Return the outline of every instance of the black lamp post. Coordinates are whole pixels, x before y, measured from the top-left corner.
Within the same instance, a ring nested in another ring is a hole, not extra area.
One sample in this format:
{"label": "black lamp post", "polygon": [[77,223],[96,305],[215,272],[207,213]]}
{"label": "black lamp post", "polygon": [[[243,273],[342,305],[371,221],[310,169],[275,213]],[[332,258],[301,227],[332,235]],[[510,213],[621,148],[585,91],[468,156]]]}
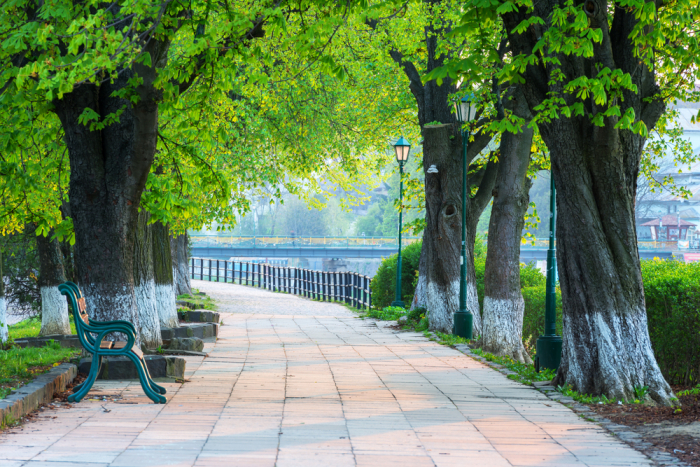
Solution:
{"label": "black lamp post", "polygon": [[554,179],[550,172],[551,181],[550,184],[550,222],[549,245],[547,256],[547,267],[545,313],[545,327],[544,334],[537,339],[536,346],[536,358],[535,365],[538,372],[542,369],[552,369],[556,371],[560,363],[562,348],[562,338],[556,334],[556,269],[555,230],[555,212],[556,208],[555,203],[556,195]]}
{"label": "black lamp post", "polygon": [[399,198],[400,204],[398,238],[398,247],[397,270],[395,294],[395,301],[390,305],[398,307],[405,307],[405,305],[401,298],[401,279],[402,267],[401,244],[402,222],[402,195],[403,185],[402,181],[403,175],[403,167],[408,159],[411,145],[402,135],[394,145],[396,159],[399,165],[400,173],[400,183]]}
{"label": "black lamp post", "polygon": [[466,236],[467,184],[468,173],[467,154],[469,131],[464,129],[464,124],[473,121],[476,115],[476,104],[473,94],[468,94],[459,100],[455,105],[456,109],[457,119],[461,126],[462,142],[462,161],[463,169],[462,192],[462,209],[461,213],[462,220],[461,243],[460,270],[460,285],[459,310],[453,314],[453,334],[468,339],[472,339],[473,319],[473,315],[467,308],[466,300],[467,294],[466,263]]}

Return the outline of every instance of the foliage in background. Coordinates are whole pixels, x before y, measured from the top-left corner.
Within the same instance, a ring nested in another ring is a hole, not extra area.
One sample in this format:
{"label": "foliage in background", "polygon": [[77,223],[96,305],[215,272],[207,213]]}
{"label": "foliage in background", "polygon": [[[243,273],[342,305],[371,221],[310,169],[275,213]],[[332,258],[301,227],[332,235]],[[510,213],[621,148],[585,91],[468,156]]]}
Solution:
{"label": "foliage in background", "polygon": [[41,297],[38,285],[39,267],[39,259],[34,234],[21,231],[0,237],[0,248],[2,249],[3,273],[6,287],[5,291],[8,309],[8,314],[23,315],[30,315],[40,311]]}
{"label": "foliage in background", "polygon": [[[372,293],[372,297],[373,307],[381,309],[390,305],[395,300],[396,272],[398,254],[394,254],[383,260],[376,274],[372,279],[370,285]],[[409,245],[402,249],[402,260],[401,277],[402,297],[407,307],[410,306],[415,292],[415,285],[414,281],[418,270],[420,256],[422,245],[422,241],[418,241]]]}
{"label": "foliage in background", "polygon": [[676,261],[655,259],[641,262],[649,331],[654,354],[664,376],[670,384],[697,384],[700,378],[700,263],[684,263]]}

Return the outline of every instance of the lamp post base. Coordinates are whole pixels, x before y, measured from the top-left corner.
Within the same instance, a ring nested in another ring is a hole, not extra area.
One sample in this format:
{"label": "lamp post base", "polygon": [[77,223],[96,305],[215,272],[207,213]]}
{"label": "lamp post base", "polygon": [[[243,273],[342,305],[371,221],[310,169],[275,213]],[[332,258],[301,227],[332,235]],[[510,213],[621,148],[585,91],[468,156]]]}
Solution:
{"label": "lamp post base", "polygon": [[466,310],[460,310],[455,312],[453,316],[453,334],[459,337],[471,340],[472,338],[473,321],[473,317],[472,313]]}
{"label": "lamp post base", "polygon": [[562,349],[562,338],[559,336],[540,336],[536,342],[536,358],[535,363],[536,371],[540,371],[543,369],[551,369],[556,371],[560,365]]}
{"label": "lamp post base", "polygon": [[405,308],[405,303],[402,301],[393,301],[391,304],[392,307],[398,307]]}

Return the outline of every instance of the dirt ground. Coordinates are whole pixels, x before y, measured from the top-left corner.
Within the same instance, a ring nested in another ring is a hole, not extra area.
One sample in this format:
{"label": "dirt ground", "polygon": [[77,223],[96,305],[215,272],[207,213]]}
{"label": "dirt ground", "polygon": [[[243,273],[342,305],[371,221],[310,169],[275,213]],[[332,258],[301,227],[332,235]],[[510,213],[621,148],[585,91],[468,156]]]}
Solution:
{"label": "dirt ground", "polygon": [[[590,409],[614,422],[628,426],[643,437],[645,441],[652,444],[659,450],[664,451],[693,466],[700,467],[700,396],[696,395],[678,397],[682,407],[653,407],[641,405],[590,405]],[[673,387],[675,393],[690,388],[684,387]]]}

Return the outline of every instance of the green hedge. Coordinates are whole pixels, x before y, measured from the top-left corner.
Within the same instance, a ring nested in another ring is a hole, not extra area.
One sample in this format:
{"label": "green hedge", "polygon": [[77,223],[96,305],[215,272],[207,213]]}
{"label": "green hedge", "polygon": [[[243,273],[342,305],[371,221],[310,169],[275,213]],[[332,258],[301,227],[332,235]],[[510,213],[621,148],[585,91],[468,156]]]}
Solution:
{"label": "green hedge", "polygon": [[655,356],[663,374],[670,384],[697,384],[700,376],[700,263],[686,263],[670,260],[650,260],[641,262],[644,284],[649,332]]}
{"label": "green hedge", "polygon": [[[376,274],[372,279],[370,285],[372,292],[372,306],[378,309],[382,309],[391,305],[395,298],[396,274],[396,266],[398,254],[394,254],[383,260]],[[402,254],[401,283],[403,300],[408,308],[412,302],[416,287],[415,280],[417,274],[422,244],[422,240],[409,245],[402,249]]]}

